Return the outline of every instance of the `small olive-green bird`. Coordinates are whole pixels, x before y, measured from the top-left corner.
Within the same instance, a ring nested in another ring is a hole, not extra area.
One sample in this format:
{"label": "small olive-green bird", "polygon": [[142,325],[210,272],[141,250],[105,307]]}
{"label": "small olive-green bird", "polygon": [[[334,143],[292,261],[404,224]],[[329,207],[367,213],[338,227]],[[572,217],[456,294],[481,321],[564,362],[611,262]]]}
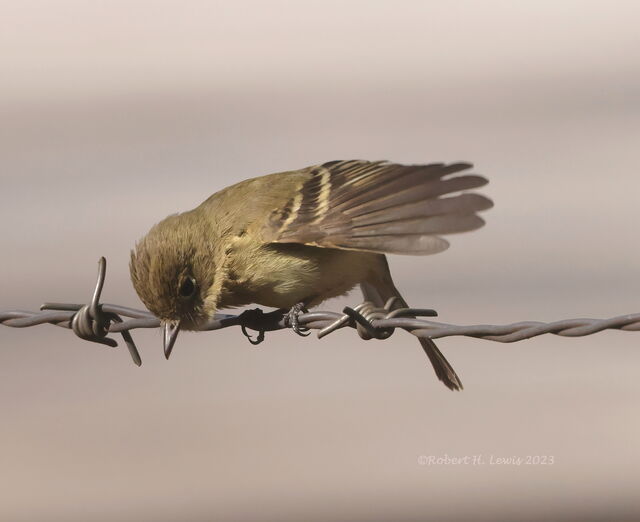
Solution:
{"label": "small olive-green bird", "polygon": [[[131,253],[130,271],[133,284],[141,300],[163,322],[165,354],[168,358],[180,329],[193,330],[211,318],[217,310],[254,303],[295,312],[314,306],[329,298],[342,295],[359,285],[366,300],[382,307],[390,297],[396,297],[394,308],[407,307],[391,277],[385,254],[427,255],[443,251],[450,245],[440,235],[468,231],[481,227],[485,223],[476,213],[492,206],[492,201],[480,194],[465,192],[484,185],[488,182],[482,176],[460,173],[473,167],[469,163],[411,165],[353,160],[328,162],[321,165],[249,179],[215,193],[195,209],[168,217],[153,227]],[[452,390],[462,389],[461,381],[442,353],[430,339],[420,338],[420,342],[441,381]]]}

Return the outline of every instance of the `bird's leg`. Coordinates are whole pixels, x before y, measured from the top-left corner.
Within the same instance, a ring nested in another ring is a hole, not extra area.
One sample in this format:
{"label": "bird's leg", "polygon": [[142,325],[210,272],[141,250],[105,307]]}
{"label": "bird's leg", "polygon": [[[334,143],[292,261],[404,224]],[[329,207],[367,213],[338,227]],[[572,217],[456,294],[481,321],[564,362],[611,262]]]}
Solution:
{"label": "bird's leg", "polygon": [[308,336],[310,333],[310,329],[306,327],[299,324],[298,316],[302,313],[309,313],[304,302],[294,304],[288,312],[285,311],[285,325],[293,329],[295,333],[301,336]]}

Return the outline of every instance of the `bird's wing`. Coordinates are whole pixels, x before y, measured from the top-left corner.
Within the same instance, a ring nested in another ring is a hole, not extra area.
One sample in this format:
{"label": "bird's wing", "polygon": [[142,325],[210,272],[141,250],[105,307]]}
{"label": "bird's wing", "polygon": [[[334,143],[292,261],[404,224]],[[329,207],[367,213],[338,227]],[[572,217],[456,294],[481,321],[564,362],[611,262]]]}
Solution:
{"label": "bird's wing", "polygon": [[445,250],[449,243],[438,235],[468,231],[481,227],[485,222],[475,213],[492,207],[492,201],[480,194],[463,192],[485,185],[487,181],[484,177],[469,174],[455,175],[471,168],[469,163],[414,165],[407,166],[393,163],[353,160],[349,161],[334,161],[306,169],[308,175],[298,191],[289,199],[285,206],[272,213],[263,231],[265,239],[278,243],[299,243],[323,247],[386,253],[413,254],[430,254]]}

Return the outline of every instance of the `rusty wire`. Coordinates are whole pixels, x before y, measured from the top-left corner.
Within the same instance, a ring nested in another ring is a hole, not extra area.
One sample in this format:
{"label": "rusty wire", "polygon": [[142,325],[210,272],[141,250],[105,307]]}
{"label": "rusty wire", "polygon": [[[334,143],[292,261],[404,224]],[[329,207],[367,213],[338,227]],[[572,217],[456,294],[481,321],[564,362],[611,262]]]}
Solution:
{"label": "rusty wire", "polygon": [[[402,308],[391,311],[392,299],[381,309],[367,301],[353,308],[347,307],[340,313],[325,311],[306,312],[299,315],[298,320],[300,325],[309,329],[319,330],[317,337],[321,338],[338,329],[348,327],[355,328],[362,339],[385,339],[391,336],[396,328],[400,328],[416,336],[434,339],[453,336],[464,336],[505,343],[516,342],[548,333],[566,337],[577,337],[589,335],[608,329],[631,331],[640,331],[640,313],[624,315],[606,319],[580,318],[562,320],[548,323],[533,321],[527,321],[501,325],[457,325],[416,318],[438,315],[433,309]],[[129,330],[141,328],[158,328],[162,323],[150,312],[113,304],[103,304],[99,302],[106,275],[106,261],[103,256],[99,261],[98,279],[90,304],[44,303],[38,312],[16,310],[0,312],[0,323],[10,327],[21,328],[45,324],[50,324],[70,329],[81,339],[114,347],[118,343],[107,335],[114,333],[121,333],[134,363],[140,367],[141,358]],[[266,331],[291,328],[286,312],[279,310],[267,313],[255,308],[236,315],[219,314],[201,327],[199,331],[210,331],[239,325],[252,344],[260,344]],[[258,331],[257,339],[252,339],[246,329]]]}

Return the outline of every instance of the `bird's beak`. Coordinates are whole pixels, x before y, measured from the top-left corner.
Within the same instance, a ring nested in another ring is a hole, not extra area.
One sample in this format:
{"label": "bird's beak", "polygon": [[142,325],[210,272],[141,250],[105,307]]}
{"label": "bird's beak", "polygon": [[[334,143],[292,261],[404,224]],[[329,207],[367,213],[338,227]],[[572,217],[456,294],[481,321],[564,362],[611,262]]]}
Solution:
{"label": "bird's beak", "polygon": [[173,323],[166,322],[164,326],[164,334],[163,338],[164,352],[166,359],[168,360],[178,335],[180,328],[180,321]]}

